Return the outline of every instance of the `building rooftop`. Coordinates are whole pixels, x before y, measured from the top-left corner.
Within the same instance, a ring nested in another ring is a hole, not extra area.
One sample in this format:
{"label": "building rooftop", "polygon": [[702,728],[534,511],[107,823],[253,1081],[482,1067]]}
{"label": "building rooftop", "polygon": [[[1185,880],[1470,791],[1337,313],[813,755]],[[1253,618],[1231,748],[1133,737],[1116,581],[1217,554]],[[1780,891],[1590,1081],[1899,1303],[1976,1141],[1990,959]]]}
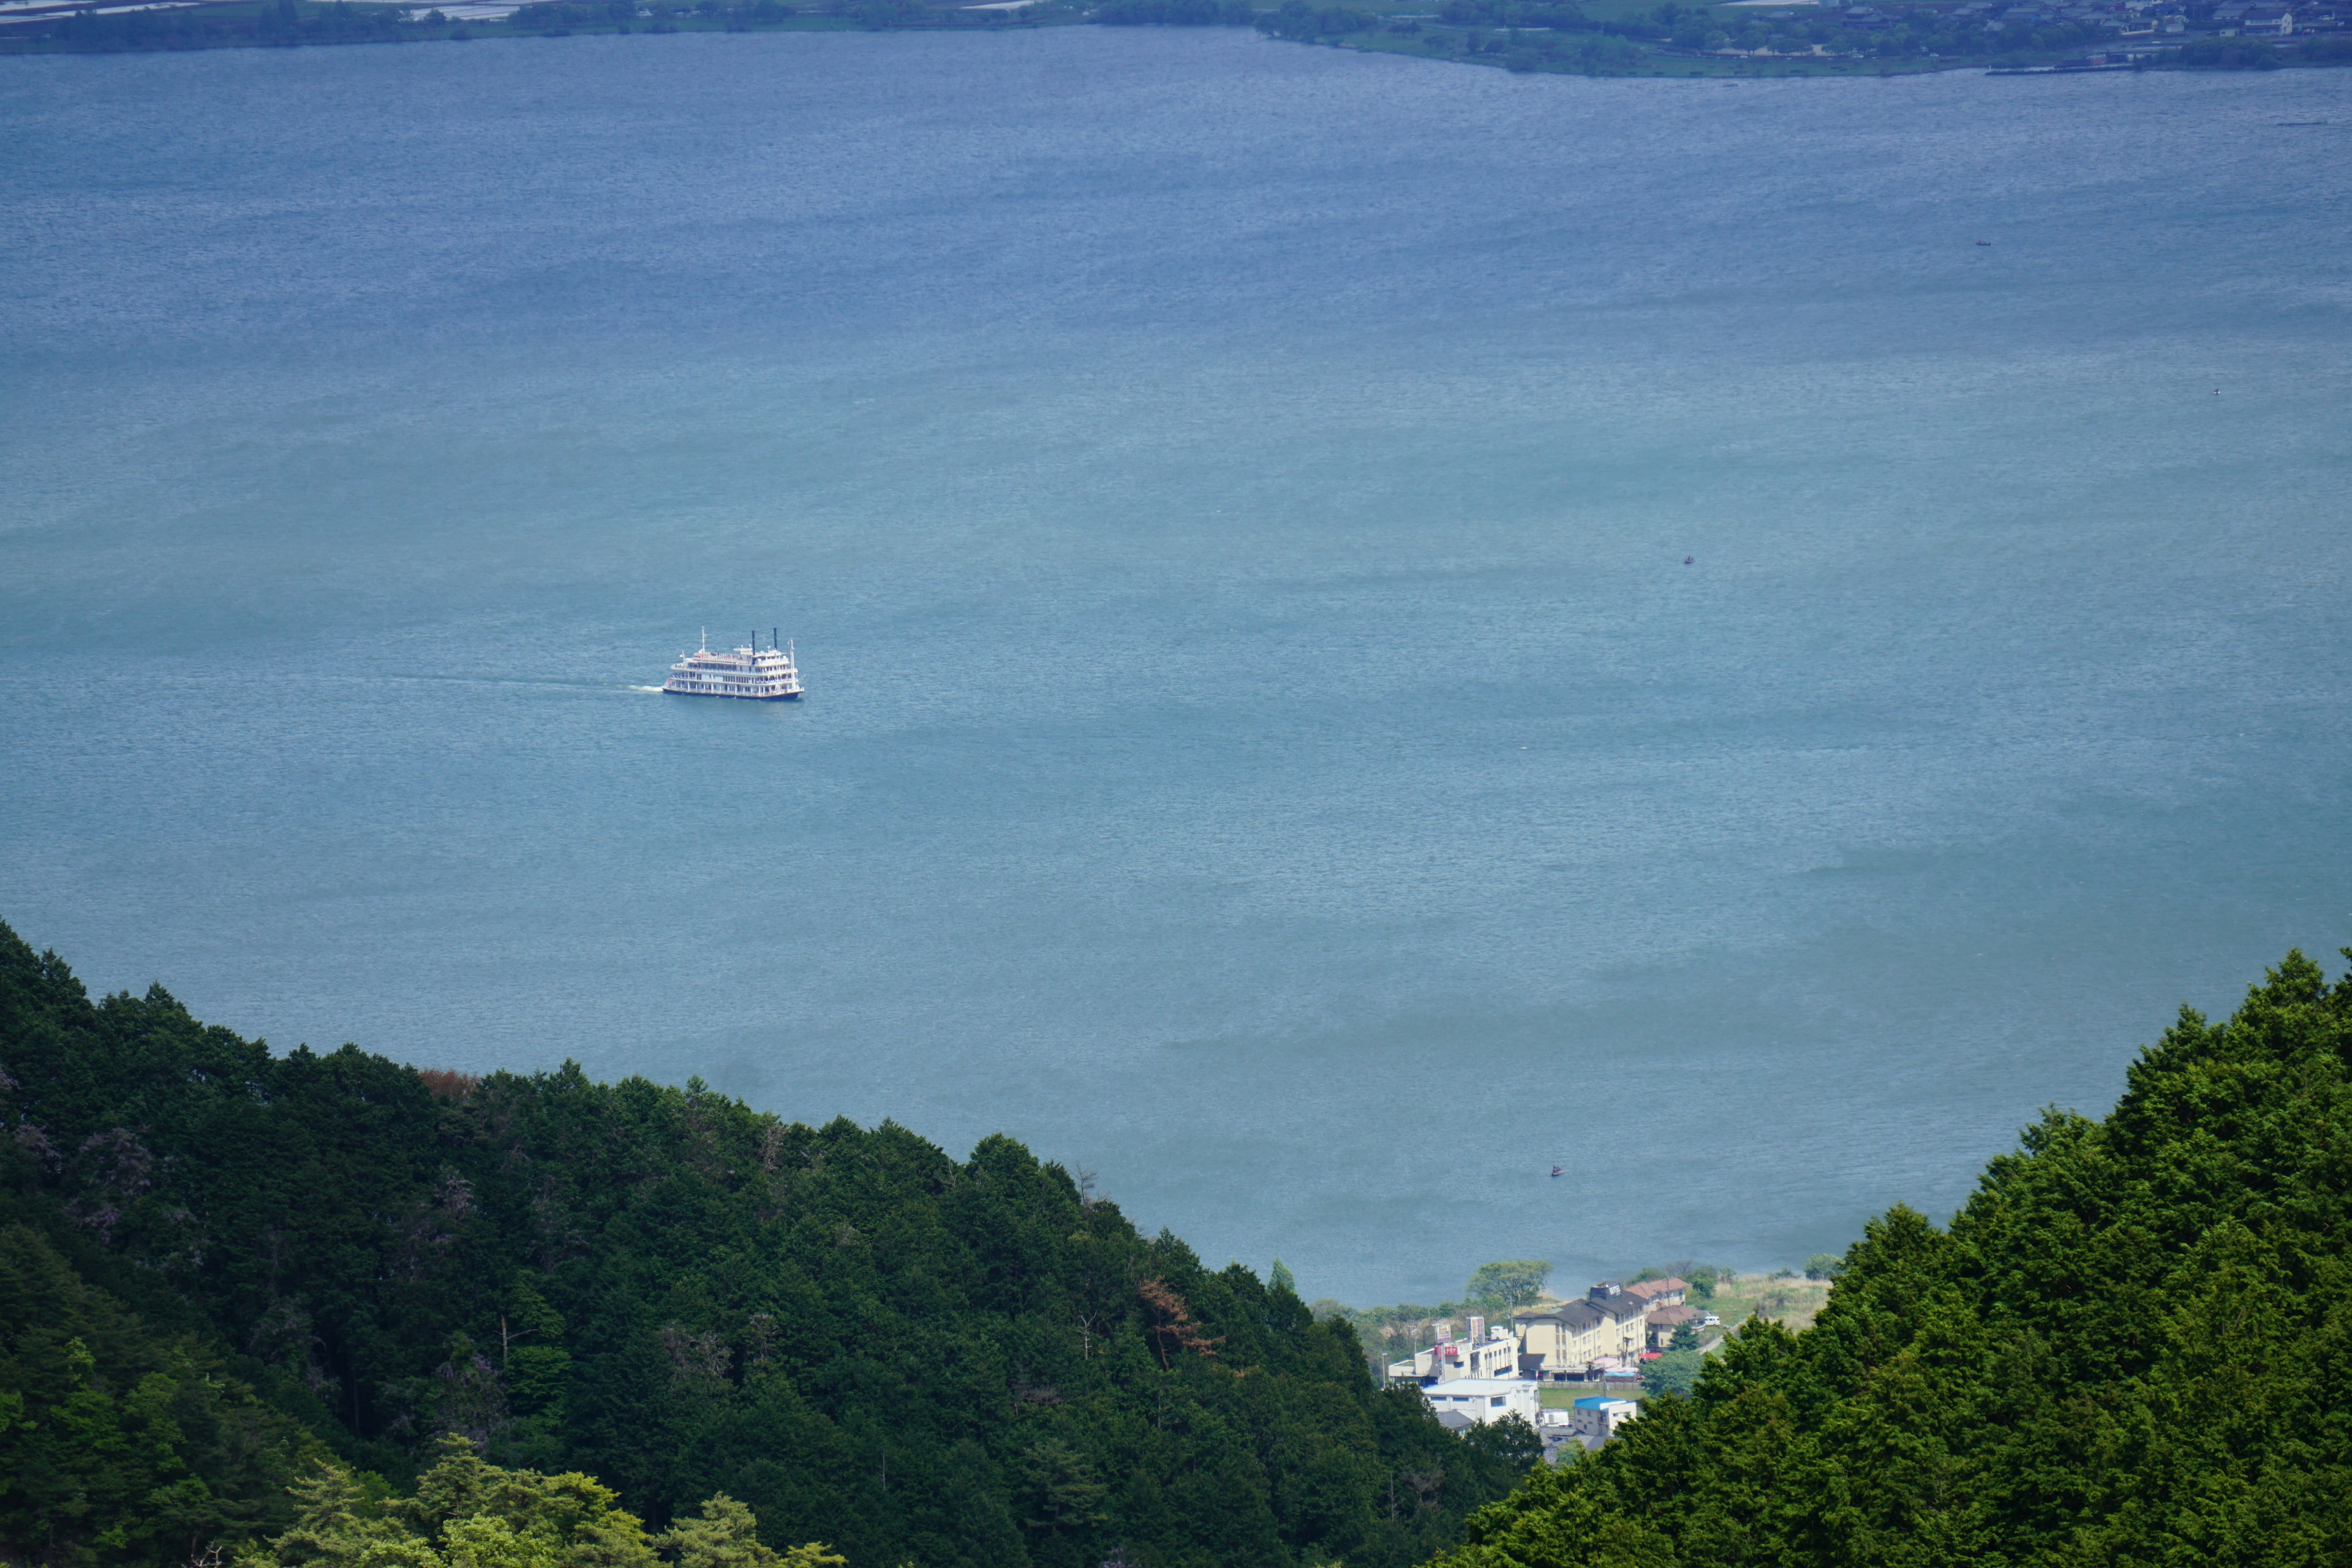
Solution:
{"label": "building rooftop", "polygon": [[1536,1387],[1535,1380],[1519,1378],[1460,1378],[1436,1384],[1424,1391],[1432,1398],[1464,1396],[1470,1397],[1496,1395]]}
{"label": "building rooftop", "polygon": [[1606,1315],[1599,1305],[1590,1300],[1580,1300],[1564,1303],[1556,1308],[1539,1310],[1524,1311],[1516,1315],[1518,1321],[1525,1322],[1547,1321],[1555,1321],[1580,1331],[1589,1330],[1603,1320]]}

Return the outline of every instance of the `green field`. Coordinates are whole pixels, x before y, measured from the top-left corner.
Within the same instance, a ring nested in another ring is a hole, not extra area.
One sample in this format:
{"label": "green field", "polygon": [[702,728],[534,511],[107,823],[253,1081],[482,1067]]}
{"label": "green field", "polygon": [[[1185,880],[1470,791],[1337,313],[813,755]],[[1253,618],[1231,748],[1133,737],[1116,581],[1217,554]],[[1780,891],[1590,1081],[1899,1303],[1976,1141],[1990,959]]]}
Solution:
{"label": "green field", "polygon": [[1831,1283],[1797,1278],[1778,1279],[1747,1274],[1717,1288],[1715,1298],[1703,1309],[1719,1315],[1726,1329],[1734,1328],[1758,1313],[1798,1331],[1811,1326],[1829,1298]]}
{"label": "green field", "polygon": [[1539,1390],[1539,1399],[1543,1408],[1570,1408],[1577,1399],[1597,1394],[1604,1394],[1609,1397],[1638,1401],[1647,1397],[1637,1384],[1612,1384],[1606,1389],[1597,1386],[1554,1385]]}

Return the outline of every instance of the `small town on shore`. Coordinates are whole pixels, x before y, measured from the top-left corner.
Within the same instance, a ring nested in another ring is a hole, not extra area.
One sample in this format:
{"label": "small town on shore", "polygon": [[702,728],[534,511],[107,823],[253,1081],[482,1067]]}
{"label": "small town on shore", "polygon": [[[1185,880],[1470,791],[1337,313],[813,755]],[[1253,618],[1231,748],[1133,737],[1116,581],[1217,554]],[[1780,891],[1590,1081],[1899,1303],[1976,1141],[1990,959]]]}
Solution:
{"label": "small town on shore", "polygon": [[[2276,3],[2239,0],[2199,4],[2194,0],[1966,0],[1957,6],[1901,4],[1866,0],[1768,0],[1767,21],[1800,16],[1809,6],[1852,36],[1842,52],[1853,59],[1882,51],[1884,40],[1926,26],[1958,29],[1988,53],[2017,48],[2041,51],[2073,44],[2084,51],[2073,64],[2112,67],[2157,62],[2200,39],[2275,40],[2341,34],[2348,7],[2333,0]],[[1818,41],[1804,40],[1775,49],[1772,43],[1726,37],[1707,39],[1717,56],[1761,59],[1839,52]],[[1724,12],[1756,6],[1759,0],[1729,0]],[[2046,36],[2052,29],[2073,29],[2072,37],[2052,39]]]}
{"label": "small town on shore", "polygon": [[1529,0],[1450,0],[1434,10],[1386,9],[1376,30],[1325,40],[1353,47],[1424,53],[1523,70],[1577,69],[1603,74],[1784,75],[1917,72],[1980,68],[2003,76],[2172,68],[2237,69],[2352,62],[2347,0],[1735,0],[1644,6],[1636,0],[1586,0],[1577,5],[1544,5]]}
{"label": "small town on shore", "polygon": [[[1442,1425],[1455,1432],[1515,1417],[1537,1430],[1548,1461],[1557,1463],[1570,1447],[1597,1450],[1640,1414],[1642,1399],[1677,1384],[1684,1392],[1697,1363],[1720,1348],[1744,1318],[1727,1318],[1722,1307],[1772,1317],[1797,1328],[1807,1325],[1827,1297],[1828,1279],[1816,1277],[1715,1274],[1709,1269],[1696,1284],[1677,1275],[1593,1283],[1580,1298],[1544,1297],[1503,1317],[1476,1312],[1430,1320],[1409,1330],[1388,1324],[1383,1335],[1413,1334],[1415,1348],[1385,1365],[1389,1385],[1419,1387]],[[1660,1363],[1679,1362],[1681,1377],[1662,1379]],[[1432,1342],[1416,1342],[1424,1329]]]}

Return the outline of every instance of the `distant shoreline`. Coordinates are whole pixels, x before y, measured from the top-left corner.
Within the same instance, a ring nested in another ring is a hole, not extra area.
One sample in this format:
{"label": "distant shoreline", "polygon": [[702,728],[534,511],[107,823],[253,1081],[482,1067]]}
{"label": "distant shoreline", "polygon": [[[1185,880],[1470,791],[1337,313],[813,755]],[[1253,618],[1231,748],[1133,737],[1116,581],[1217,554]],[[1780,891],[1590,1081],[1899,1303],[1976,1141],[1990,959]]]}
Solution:
{"label": "distant shoreline", "polygon": [[[927,4],[922,0],[835,0],[799,6],[775,0],[712,0],[636,5],[634,0],[540,0],[509,8],[501,0],[432,5],[270,0],[136,0],[131,5],[68,4],[0,19],[0,55],[124,53],[695,32],[933,31],[994,33],[1078,25],[1249,27],[1285,41],[1503,68],[1516,73],[1723,79],[1884,77],[1969,71],[2011,76],[2172,70],[2252,70],[2352,65],[2352,36],[2307,34],[2272,39],[2208,32],[2138,42],[2072,21],[2036,32],[1955,32],[1951,10],[1928,2],[1839,8],[1815,0],[1736,0],[1699,6],[1612,0],[1555,5],[1507,0],[1441,0],[1440,10],[1414,10],[1403,0],[1320,5],[1288,0],[1277,10],[1240,0],[1109,0],[1090,6],[1064,0],[999,0],[980,4]],[[1946,48],[1902,53],[1890,18],[1909,18],[1911,46],[1936,41]],[[1980,46],[2011,40],[2011,49],[1950,52],[1957,40]]]}

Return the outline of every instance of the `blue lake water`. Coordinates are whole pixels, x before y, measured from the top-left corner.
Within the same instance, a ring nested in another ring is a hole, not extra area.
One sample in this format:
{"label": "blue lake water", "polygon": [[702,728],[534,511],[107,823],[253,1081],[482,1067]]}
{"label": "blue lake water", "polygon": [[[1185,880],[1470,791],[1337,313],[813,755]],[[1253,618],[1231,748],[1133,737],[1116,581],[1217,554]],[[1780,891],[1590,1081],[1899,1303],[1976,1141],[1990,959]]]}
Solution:
{"label": "blue lake water", "polygon": [[[163,982],[200,1016],[285,1046],[350,1041],[428,1065],[691,1075],[796,1119],[894,1117],[958,1152],[998,1128],[1098,1177],[1138,1223],[1353,1301],[1446,1297],[1486,1258],[1546,1257],[1570,1279],[1683,1256],[1770,1266],[1839,1246],[1895,1200],[1946,1215],[2045,1102],[2099,1111],[2179,1003],[2225,1011],[2265,962],[2352,941],[2352,72],[1720,83],[1529,77],[1196,32],[1069,29],[1018,37],[700,35],[0,62],[0,915],[104,990]],[[779,626],[797,642],[811,697],[792,708],[651,695],[679,648]]]}

